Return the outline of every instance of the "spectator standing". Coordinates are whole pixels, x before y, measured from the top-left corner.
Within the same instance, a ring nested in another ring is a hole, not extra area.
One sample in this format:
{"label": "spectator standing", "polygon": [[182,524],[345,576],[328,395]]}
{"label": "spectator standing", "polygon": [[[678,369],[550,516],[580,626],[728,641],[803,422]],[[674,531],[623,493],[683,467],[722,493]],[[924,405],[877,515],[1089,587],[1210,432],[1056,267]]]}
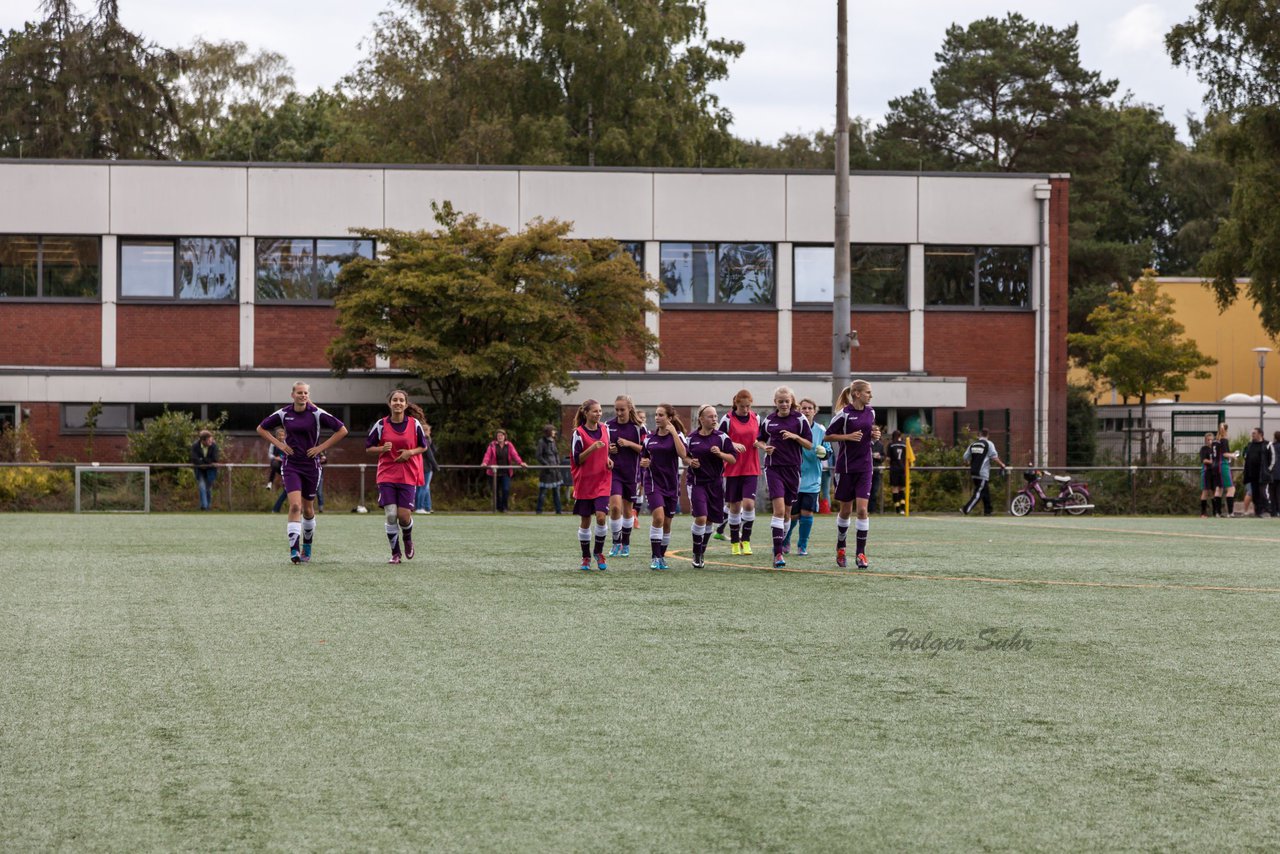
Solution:
{"label": "spectator standing", "polygon": [[198,439],[190,448],[190,458],[193,468],[199,497],[200,509],[206,511],[211,509],[212,488],[217,476],[217,466],[219,459],[219,449],[212,432],[205,430],[200,432]]}
{"label": "spectator standing", "polygon": [[989,438],[989,429],[982,428],[977,439],[964,451],[963,458],[970,468],[974,491],[969,501],[960,511],[967,516],[976,506],[980,499],[983,504],[984,516],[992,516],[993,512],[989,489],[991,463],[998,463],[1003,471],[1007,471],[1007,465],[1000,459],[995,445]]}
{"label": "spectator standing", "polygon": [[536,506],[536,513],[543,513],[545,493],[550,492],[556,514],[562,514],[562,507],[560,491],[561,479],[559,466],[561,459],[556,440],[556,429],[554,425],[548,424],[543,427],[543,435],[536,446],[535,457],[537,464],[542,467],[539,472],[539,489]]}
{"label": "spectator standing", "polygon": [[1248,499],[1252,498],[1254,516],[1261,518],[1270,511],[1267,496],[1267,483],[1270,477],[1270,447],[1265,440],[1262,430],[1256,427],[1251,430],[1251,440],[1244,450],[1244,469],[1243,474],[1246,487],[1246,514],[1248,509]]}
{"label": "spectator standing", "polygon": [[1273,440],[1269,446],[1269,454],[1268,459],[1270,476],[1269,489],[1269,507],[1273,518],[1280,516],[1280,431],[1274,431]]}
{"label": "spectator standing", "polygon": [[422,425],[426,440],[426,449],[422,454],[423,483],[417,487],[415,499],[415,514],[431,514],[433,511],[430,487],[434,474],[439,468],[436,457],[431,425],[424,421]]}
{"label": "spectator standing", "polygon": [[879,513],[882,506],[881,494],[883,474],[883,468],[885,461],[885,446],[879,438],[872,442],[872,460],[873,464],[871,494],[869,502],[869,512]]}
{"label": "spectator standing", "polygon": [[495,506],[498,513],[507,512],[510,495],[511,481],[514,473],[513,465],[527,468],[513,444],[509,441],[505,430],[500,429],[495,432],[495,437],[486,450],[482,463],[487,469],[487,474],[495,480]]}

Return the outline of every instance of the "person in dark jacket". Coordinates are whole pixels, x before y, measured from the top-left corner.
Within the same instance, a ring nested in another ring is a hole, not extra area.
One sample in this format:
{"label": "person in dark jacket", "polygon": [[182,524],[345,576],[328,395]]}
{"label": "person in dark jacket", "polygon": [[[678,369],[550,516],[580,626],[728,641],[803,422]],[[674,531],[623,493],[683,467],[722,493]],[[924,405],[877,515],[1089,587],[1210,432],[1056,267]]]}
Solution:
{"label": "person in dark jacket", "polygon": [[543,513],[545,495],[549,490],[557,516],[562,513],[561,492],[560,456],[556,441],[556,427],[548,423],[543,430],[543,435],[537,443],[535,455],[537,465],[541,467],[539,471],[539,488],[536,506],[536,513]]}
{"label": "person in dark jacket", "polygon": [[190,460],[193,467],[199,496],[200,508],[203,512],[211,509],[212,488],[217,476],[217,464],[219,460],[219,450],[212,432],[205,430],[200,432],[199,437],[190,449]]}
{"label": "person in dark jacket", "polygon": [[1254,516],[1261,517],[1269,513],[1269,503],[1267,497],[1267,486],[1270,475],[1270,467],[1269,463],[1270,447],[1265,440],[1262,430],[1255,427],[1251,432],[1251,440],[1244,450],[1244,476],[1247,492],[1253,499]]}
{"label": "person in dark jacket", "polygon": [[1268,462],[1269,466],[1270,480],[1268,493],[1270,501],[1269,505],[1273,518],[1280,516],[1280,431],[1274,431],[1273,440],[1269,446]]}

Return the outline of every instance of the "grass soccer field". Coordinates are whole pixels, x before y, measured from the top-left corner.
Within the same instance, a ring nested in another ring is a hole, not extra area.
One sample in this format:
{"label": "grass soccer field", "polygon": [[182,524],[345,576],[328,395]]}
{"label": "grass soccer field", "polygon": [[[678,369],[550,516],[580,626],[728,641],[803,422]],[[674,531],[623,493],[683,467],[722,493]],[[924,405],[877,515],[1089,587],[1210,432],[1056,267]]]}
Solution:
{"label": "grass soccer field", "polygon": [[1280,844],[1280,743],[1274,736],[1280,654],[1270,639],[1280,598],[1280,524],[1257,520],[874,518],[869,573],[835,570],[831,518],[815,525],[816,552],[775,573],[761,547],[754,558],[729,558],[727,544],[714,542],[706,570],[688,566],[688,518],[678,520],[670,572],[649,572],[647,556],[612,561],[609,573],[579,572],[573,520],[539,517],[417,517],[417,560],[388,568],[381,516],[321,516],[313,564],[288,564],[281,516],[212,515],[90,516],[0,515],[0,850],[364,849],[685,850],[1273,848]]}

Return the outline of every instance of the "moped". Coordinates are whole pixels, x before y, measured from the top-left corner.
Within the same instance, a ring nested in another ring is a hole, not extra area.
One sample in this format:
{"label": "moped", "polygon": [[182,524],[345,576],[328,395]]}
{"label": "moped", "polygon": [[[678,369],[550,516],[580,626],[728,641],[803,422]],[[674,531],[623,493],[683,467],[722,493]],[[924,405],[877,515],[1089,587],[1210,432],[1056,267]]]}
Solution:
{"label": "moped", "polygon": [[[1081,515],[1093,508],[1087,484],[1065,475],[1054,475],[1050,472],[1033,468],[1024,471],[1023,476],[1026,483],[1022,489],[1011,498],[1009,508],[1010,514],[1018,518],[1027,515],[1037,508],[1056,513],[1064,511],[1072,515]],[[1059,489],[1056,495],[1048,495],[1040,483],[1042,477],[1051,477],[1058,485]]]}

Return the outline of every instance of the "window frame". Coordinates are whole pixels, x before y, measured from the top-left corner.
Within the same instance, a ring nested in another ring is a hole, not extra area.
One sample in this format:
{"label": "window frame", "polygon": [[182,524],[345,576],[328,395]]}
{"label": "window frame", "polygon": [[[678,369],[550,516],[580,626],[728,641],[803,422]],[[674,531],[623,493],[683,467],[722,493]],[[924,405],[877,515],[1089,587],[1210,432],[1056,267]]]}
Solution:
{"label": "window frame", "polygon": [[[119,236],[117,243],[117,302],[124,304],[189,305],[234,305],[240,302],[240,261],[241,237],[227,235],[131,236]],[[180,269],[179,243],[184,240],[232,240],[235,245],[235,270],[232,293],[229,297],[201,299],[180,297],[179,273]],[[168,243],[172,249],[172,296],[156,295],[132,296],[124,294],[124,282],[125,272],[123,256],[127,244],[155,244]]]}
{"label": "window frame", "polygon": [[[333,298],[322,298],[318,296],[318,280],[317,276],[318,256],[315,246],[322,241],[367,241],[371,246],[371,259],[377,259],[378,245],[374,238],[343,236],[336,237],[330,236],[309,237],[305,236],[274,236],[254,237],[254,268],[253,283],[255,304],[275,306],[281,305],[300,306],[333,306],[335,301]],[[310,298],[299,299],[264,297],[259,290],[259,276],[262,269],[262,253],[261,248],[265,243],[278,241],[311,241]]]}
{"label": "window frame", "polygon": [[[37,293],[33,296],[0,296],[0,304],[19,302],[60,303],[75,304],[101,304],[103,296],[103,236],[99,234],[67,233],[55,233],[49,232],[29,233],[6,232],[0,235],[0,240],[7,238],[29,238],[37,240],[36,289]],[[69,238],[90,239],[96,242],[98,258],[96,295],[88,296],[43,296],[44,242],[45,238]]]}
{"label": "window frame", "polygon": [[[902,301],[898,303],[860,303],[852,300],[852,285],[851,289],[851,306],[861,312],[904,312],[908,310],[910,244],[900,243],[874,243],[850,242],[850,268],[852,277],[852,259],[854,247],[885,247],[902,249],[903,255],[903,284]],[[794,310],[830,312],[833,307],[833,300],[798,300],[797,295],[798,282],[795,272],[798,268],[796,261],[796,251],[803,249],[831,249],[834,257],[834,244],[820,243],[794,243],[792,261],[792,306]]]}
{"label": "window frame", "polygon": [[[998,312],[1023,312],[1034,313],[1035,309],[1032,293],[1034,285],[1035,263],[1035,247],[1023,244],[925,244],[923,269],[924,301],[923,308],[929,311],[975,311]],[[1019,250],[1027,253],[1027,299],[1025,305],[985,304],[981,301],[980,267],[983,252],[990,250]],[[966,250],[973,254],[970,283],[974,296],[973,303],[934,304],[929,302],[928,287],[928,261],[932,250],[952,250]]]}
{"label": "window frame", "polygon": [[[661,311],[778,311],[778,243],[774,241],[756,240],[658,240],[658,282],[661,287],[659,305]],[[769,303],[757,303],[745,302],[739,303],[719,302],[721,267],[721,247],[728,245],[764,245],[770,247],[772,259],[772,275],[773,298]],[[661,269],[664,246],[669,244],[711,245],[714,264],[714,280],[711,284],[717,302],[667,302],[665,296],[669,293]]]}

